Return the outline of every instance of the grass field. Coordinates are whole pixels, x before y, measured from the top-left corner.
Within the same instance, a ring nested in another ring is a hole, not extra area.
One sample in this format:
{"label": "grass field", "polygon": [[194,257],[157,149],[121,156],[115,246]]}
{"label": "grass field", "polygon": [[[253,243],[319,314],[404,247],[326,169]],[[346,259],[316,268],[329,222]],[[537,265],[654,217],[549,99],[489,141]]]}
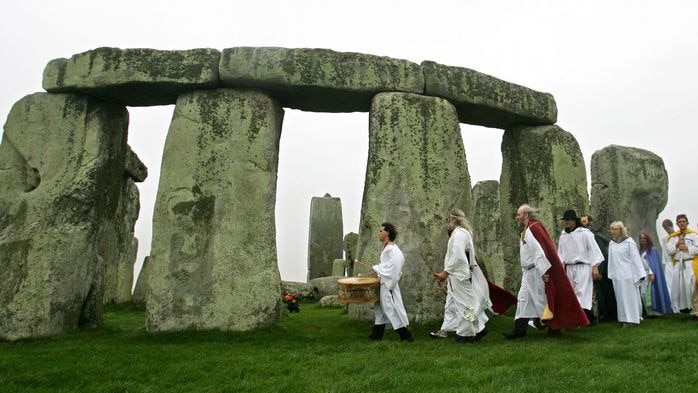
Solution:
{"label": "grass field", "polygon": [[451,340],[432,340],[426,334],[438,325],[410,326],[416,342],[402,343],[394,332],[388,331],[383,342],[368,342],[371,322],[349,321],[341,309],[322,309],[315,303],[302,303],[300,313],[285,316],[279,327],[247,333],[224,333],[216,332],[149,334],[144,331],[144,313],[129,306],[114,306],[107,308],[104,327],[100,330],[76,332],[58,337],[9,343],[0,341],[0,392],[309,392],[596,392],[695,392],[698,378],[698,324],[681,315],[645,320],[639,327],[621,328],[616,322],[563,333],[561,338],[550,338],[543,332],[529,330],[527,338],[509,341],[500,334],[512,327],[512,316],[494,317],[488,325],[489,335],[477,344],[456,344]]}

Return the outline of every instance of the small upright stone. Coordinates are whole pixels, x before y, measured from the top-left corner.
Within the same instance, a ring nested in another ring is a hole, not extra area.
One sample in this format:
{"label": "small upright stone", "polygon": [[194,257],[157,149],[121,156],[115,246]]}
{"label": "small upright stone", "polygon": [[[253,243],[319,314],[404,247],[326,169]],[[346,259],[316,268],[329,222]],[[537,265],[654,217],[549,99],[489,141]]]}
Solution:
{"label": "small upright stone", "polygon": [[651,152],[643,149],[615,145],[611,145],[593,153],[591,161],[591,213],[595,224],[601,232],[610,234],[609,225],[615,221],[622,221],[636,240],[641,232],[647,233],[655,245],[661,245],[656,232],[656,224],[659,215],[665,208],[668,198],[668,176],[662,158]]}
{"label": "small upright stone", "polygon": [[150,268],[150,262],[149,264],[150,257],[146,256],[143,261],[141,269],[136,282],[132,297],[132,304],[137,305],[135,306],[145,307],[147,303],[147,294],[149,289],[148,280]]}
{"label": "small upright stone", "polygon": [[275,208],[278,156],[283,110],[273,98],[259,92],[246,90],[218,89],[183,94],[178,99],[165,145],[158,191],[153,220],[153,238],[149,274],[150,295],[147,300],[146,327],[148,331],[208,330],[246,331],[275,324],[281,316],[281,286],[276,245]]}
{"label": "small upright stone", "polygon": [[557,107],[552,94],[539,92],[523,86],[504,81],[494,77],[466,68],[442,65],[431,61],[425,61],[421,64],[425,77],[425,94],[445,98],[455,105],[462,123],[505,129],[521,125],[539,125],[554,124],[557,119]]}
{"label": "small upright stone", "polygon": [[353,276],[354,261],[357,257],[357,251],[358,233],[350,232],[344,236],[344,249],[347,271],[347,276]]}
{"label": "small upright stone", "polygon": [[311,199],[308,248],[308,280],[332,275],[333,260],[343,258],[343,229],[342,208],[340,198],[333,197],[328,193],[323,197],[314,197]]}
{"label": "small upright stone", "polygon": [[50,61],[45,68],[42,85],[46,91],[54,93],[83,93],[128,106],[145,106],[174,104],[179,95],[187,91],[217,87],[219,83],[218,69],[220,58],[220,51],[212,49],[196,49],[171,51],[139,48],[125,49],[102,47],[74,55],[69,59],[61,58]]}
{"label": "small upright stone", "polygon": [[338,52],[332,50],[303,48],[295,49],[272,47],[237,47],[223,50],[220,65],[220,77],[224,86],[260,89],[268,92],[279,99],[284,107],[317,112],[341,112],[368,111],[373,97],[377,93],[390,91],[422,93],[424,86],[424,77],[419,65],[408,61],[360,53]]}

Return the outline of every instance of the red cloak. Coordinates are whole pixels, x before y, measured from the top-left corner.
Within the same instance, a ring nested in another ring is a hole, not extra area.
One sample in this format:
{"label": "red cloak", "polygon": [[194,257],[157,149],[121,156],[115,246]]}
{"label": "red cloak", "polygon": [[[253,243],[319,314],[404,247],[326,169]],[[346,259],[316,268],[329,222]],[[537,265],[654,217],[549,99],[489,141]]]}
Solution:
{"label": "red cloak", "polygon": [[506,290],[487,280],[489,289],[490,300],[492,304],[492,309],[495,313],[499,314],[503,314],[511,305],[516,304],[517,300],[516,297]]}
{"label": "red cloak", "polygon": [[552,329],[571,328],[589,325],[589,321],[579,303],[572,286],[567,276],[554,244],[543,225],[539,221],[533,220],[529,220],[528,227],[531,233],[540,244],[551,266],[547,273],[550,277],[549,281],[545,284],[545,290],[548,303],[548,307],[553,314],[553,318],[543,322]]}

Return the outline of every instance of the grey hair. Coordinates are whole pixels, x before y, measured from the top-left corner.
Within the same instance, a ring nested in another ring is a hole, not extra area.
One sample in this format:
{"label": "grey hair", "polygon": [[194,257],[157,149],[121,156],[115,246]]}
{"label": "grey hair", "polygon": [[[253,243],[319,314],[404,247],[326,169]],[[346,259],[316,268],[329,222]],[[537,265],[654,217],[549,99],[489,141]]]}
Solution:
{"label": "grey hair", "polygon": [[466,217],[465,218],[465,214],[462,210],[455,208],[451,210],[449,214],[449,218],[454,220],[458,225],[470,231],[472,230],[472,227],[470,223]]}
{"label": "grey hair", "polygon": [[522,204],[519,208],[522,212],[523,213],[527,215],[529,219],[534,220],[539,220],[539,210],[527,204]]}
{"label": "grey hair", "polygon": [[621,235],[624,237],[628,237],[628,231],[622,221],[615,221],[610,224],[610,229],[619,228],[621,229]]}

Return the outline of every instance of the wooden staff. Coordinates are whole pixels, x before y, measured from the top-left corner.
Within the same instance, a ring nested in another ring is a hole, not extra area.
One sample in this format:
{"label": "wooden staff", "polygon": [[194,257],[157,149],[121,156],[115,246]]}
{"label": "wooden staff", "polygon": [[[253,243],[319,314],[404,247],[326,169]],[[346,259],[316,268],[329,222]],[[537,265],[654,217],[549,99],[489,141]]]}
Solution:
{"label": "wooden staff", "polygon": [[[432,274],[432,277],[435,277],[437,274],[427,262],[427,258],[426,258],[423,256],[425,255],[420,253],[421,257],[421,259],[424,264]],[[440,284],[442,283],[440,282],[438,282],[438,286],[443,293],[446,294],[447,294],[446,288]]]}

